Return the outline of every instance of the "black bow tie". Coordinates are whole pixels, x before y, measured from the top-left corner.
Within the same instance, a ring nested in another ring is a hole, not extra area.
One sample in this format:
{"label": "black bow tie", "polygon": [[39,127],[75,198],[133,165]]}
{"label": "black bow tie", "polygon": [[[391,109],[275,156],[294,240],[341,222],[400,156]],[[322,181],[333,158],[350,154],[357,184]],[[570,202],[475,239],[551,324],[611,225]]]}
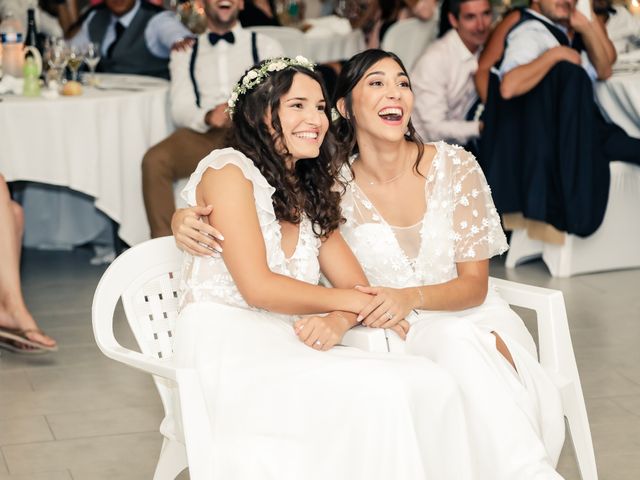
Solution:
{"label": "black bow tie", "polygon": [[221,35],[212,32],[207,35],[212,46],[216,45],[217,44],[219,40],[223,39],[224,40],[230,44],[234,44],[235,40],[235,38],[232,32],[226,32],[225,34]]}

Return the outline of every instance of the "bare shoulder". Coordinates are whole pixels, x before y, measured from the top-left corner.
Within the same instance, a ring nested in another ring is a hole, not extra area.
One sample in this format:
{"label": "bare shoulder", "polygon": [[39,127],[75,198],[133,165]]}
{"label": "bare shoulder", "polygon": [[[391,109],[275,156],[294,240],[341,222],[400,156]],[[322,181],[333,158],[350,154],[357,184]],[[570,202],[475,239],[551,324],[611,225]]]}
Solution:
{"label": "bare shoulder", "polygon": [[250,180],[246,178],[240,167],[234,164],[229,163],[219,168],[208,168],[203,172],[201,180],[197,186],[198,197],[206,198],[208,202],[213,201],[217,198],[229,200],[233,198],[238,198],[252,195],[253,188]]}
{"label": "bare shoulder", "polygon": [[426,176],[430,169],[432,163],[438,151],[438,150],[435,144],[424,144],[424,150],[418,168],[419,173],[424,176]]}

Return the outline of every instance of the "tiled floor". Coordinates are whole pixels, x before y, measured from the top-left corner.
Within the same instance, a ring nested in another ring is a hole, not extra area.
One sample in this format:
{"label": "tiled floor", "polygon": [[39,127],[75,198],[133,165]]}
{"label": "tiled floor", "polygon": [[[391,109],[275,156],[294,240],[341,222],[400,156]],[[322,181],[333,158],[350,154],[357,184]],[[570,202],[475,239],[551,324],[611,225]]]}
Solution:
{"label": "tiled floor", "polygon": [[[115,480],[151,478],[161,443],[157,429],[162,416],[161,406],[150,377],[104,358],[94,344],[90,316],[92,295],[103,269],[89,266],[89,252],[80,250],[68,253],[26,252],[23,268],[23,284],[28,303],[44,329],[60,340],[61,348],[57,354],[31,358],[3,353],[0,359],[0,480]],[[499,260],[492,265],[492,275],[542,286],[564,290],[573,340],[589,412],[601,480],[637,480],[640,476],[640,315],[640,269],[583,276],[565,280],[551,279],[541,261],[508,272]],[[570,447],[566,447],[560,462],[560,470],[567,480],[579,478]],[[115,335],[124,343],[132,346],[132,339],[120,315]]]}

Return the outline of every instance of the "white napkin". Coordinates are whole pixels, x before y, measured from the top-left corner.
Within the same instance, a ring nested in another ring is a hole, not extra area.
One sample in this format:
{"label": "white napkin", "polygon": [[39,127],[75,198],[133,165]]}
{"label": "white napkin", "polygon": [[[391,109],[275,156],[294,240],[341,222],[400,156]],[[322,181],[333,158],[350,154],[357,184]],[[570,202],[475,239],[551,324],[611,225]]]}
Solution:
{"label": "white napkin", "polygon": [[10,75],[4,75],[0,81],[0,94],[4,94],[11,93],[18,95],[22,94],[23,86],[23,79],[14,77]]}

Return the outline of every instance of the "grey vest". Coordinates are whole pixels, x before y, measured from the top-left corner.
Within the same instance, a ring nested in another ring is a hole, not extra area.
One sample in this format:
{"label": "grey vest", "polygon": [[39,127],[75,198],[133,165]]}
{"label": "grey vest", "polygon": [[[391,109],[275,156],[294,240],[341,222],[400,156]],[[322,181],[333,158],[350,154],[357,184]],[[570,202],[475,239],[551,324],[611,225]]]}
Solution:
{"label": "grey vest", "polygon": [[[113,50],[111,58],[102,58],[98,66],[98,71],[116,73],[147,75],[169,79],[168,59],[159,58],[152,54],[147,47],[144,33],[147,25],[153,16],[163,11],[163,9],[149,4],[143,0],[138,11]],[[102,42],[111,20],[111,12],[102,4],[96,8],[96,12],[88,26],[89,38],[93,41]]]}

